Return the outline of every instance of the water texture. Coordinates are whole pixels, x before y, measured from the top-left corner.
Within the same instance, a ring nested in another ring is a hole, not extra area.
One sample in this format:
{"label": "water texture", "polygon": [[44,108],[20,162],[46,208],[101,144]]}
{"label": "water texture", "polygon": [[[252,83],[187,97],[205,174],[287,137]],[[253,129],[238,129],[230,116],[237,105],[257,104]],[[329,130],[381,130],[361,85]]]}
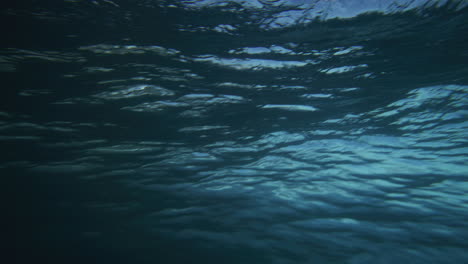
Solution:
{"label": "water texture", "polygon": [[105,0],[23,1],[2,4],[1,18],[0,73],[3,81],[0,111],[1,176],[8,223],[7,245],[20,263],[33,257],[37,260],[101,263],[468,263],[468,51],[468,1],[380,1],[376,0],[328,1],[275,0],[235,1],[204,0],[196,1]]}

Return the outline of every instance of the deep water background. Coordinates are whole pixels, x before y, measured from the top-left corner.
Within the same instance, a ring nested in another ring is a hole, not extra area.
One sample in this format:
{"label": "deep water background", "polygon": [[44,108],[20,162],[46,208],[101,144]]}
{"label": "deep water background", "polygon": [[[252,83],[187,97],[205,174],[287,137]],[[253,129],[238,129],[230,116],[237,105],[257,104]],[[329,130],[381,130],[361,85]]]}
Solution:
{"label": "deep water background", "polygon": [[467,1],[273,1],[198,1],[100,0],[32,1],[24,0],[1,4],[0,72],[2,85],[0,100],[0,136],[4,231],[4,247],[18,264],[34,261],[96,263],[468,263],[468,159],[468,50],[468,5]]}

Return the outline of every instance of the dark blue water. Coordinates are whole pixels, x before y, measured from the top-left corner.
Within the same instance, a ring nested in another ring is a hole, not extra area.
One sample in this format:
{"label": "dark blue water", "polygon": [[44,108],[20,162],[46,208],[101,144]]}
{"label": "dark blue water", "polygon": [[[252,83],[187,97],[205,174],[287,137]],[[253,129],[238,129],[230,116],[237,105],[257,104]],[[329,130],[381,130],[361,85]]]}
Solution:
{"label": "dark blue water", "polygon": [[1,4],[0,72],[2,83],[0,114],[1,177],[4,208],[4,246],[18,263],[42,262],[49,263],[367,263],[468,263],[468,48],[468,1],[327,1],[281,0],[229,1],[81,0],[23,1]]}

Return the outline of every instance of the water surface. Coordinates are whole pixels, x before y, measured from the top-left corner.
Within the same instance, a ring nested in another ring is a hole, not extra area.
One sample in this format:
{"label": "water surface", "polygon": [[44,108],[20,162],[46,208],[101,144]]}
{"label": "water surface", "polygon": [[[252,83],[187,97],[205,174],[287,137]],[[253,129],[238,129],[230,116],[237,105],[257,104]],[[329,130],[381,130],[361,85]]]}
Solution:
{"label": "water surface", "polygon": [[468,167],[467,156],[468,102],[467,1],[159,1],[59,0],[46,2],[18,1],[2,7],[3,38],[0,51],[0,73],[3,79],[0,114],[0,134],[2,179],[13,226],[10,246],[24,259],[23,249],[40,259],[103,263],[466,263],[468,228]]}

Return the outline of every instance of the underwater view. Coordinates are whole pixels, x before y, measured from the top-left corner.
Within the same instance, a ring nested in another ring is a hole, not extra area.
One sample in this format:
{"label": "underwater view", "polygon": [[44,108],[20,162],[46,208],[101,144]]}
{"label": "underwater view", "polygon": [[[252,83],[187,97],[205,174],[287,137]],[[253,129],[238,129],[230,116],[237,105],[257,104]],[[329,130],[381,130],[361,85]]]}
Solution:
{"label": "underwater view", "polygon": [[166,263],[313,264],[468,263],[468,1],[462,0],[132,0],[19,0],[1,4],[0,72],[3,90],[0,99],[0,167],[4,197],[5,247],[17,263]]}

